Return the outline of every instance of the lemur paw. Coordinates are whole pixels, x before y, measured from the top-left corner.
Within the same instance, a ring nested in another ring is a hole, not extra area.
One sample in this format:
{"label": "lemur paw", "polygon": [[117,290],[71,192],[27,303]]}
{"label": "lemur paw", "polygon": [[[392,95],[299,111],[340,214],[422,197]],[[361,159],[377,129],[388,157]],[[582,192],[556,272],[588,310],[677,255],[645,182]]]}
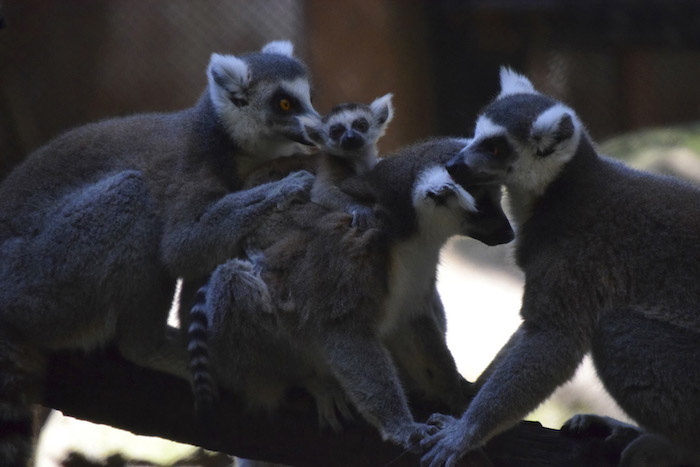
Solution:
{"label": "lemur paw", "polygon": [[573,436],[579,436],[583,437],[588,436],[603,437],[607,439],[623,435],[629,435],[634,433],[639,434],[640,430],[633,426],[614,419],[610,417],[588,414],[577,414],[572,417],[561,427],[561,431],[566,434]]}
{"label": "lemur paw", "polygon": [[425,453],[420,461],[422,466],[455,466],[457,461],[469,453],[470,460],[484,466],[483,455],[478,449],[481,444],[465,420],[439,414],[433,414],[427,422],[439,431],[421,441],[421,448]]}
{"label": "lemur paw", "polygon": [[391,433],[385,434],[386,439],[400,445],[406,449],[415,452],[420,452],[421,441],[437,432],[439,430],[435,427],[424,423],[412,422],[403,426]]}
{"label": "lemur paw", "polygon": [[605,445],[609,448],[619,452],[621,451],[635,439],[639,437],[642,433],[638,428],[614,419],[610,417],[588,414],[577,414],[568,420],[561,428],[561,432],[566,435],[578,437],[596,437],[605,439]]}
{"label": "lemur paw", "polygon": [[302,170],[292,173],[279,182],[277,193],[272,194],[278,197],[276,206],[277,210],[286,210],[288,207],[296,202],[304,202],[309,200],[311,187],[315,178],[311,173]]}

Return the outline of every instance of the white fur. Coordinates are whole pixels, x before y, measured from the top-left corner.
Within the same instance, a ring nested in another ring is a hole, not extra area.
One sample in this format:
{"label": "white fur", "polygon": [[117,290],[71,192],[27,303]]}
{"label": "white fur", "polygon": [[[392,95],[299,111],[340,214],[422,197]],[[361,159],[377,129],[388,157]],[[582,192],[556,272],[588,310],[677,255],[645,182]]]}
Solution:
{"label": "white fur", "polygon": [[281,40],[279,41],[274,41],[270,42],[264,46],[261,50],[262,53],[276,54],[283,55],[290,57],[293,57],[293,45],[290,41],[286,40]]}
{"label": "white fur", "polygon": [[[560,103],[542,113],[533,124],[529,141],[525,144],[510,140],[519,155],[517,161],[513,164],[513,168],[505,183],[508,193],[508,198],[515,224],[520,225],[530,216],[532,206],[537,199],[542,196],[547,188],[558,176],[563,167],[571,160],[577,150],[583,130],[582,126],[574,111]],[[574,127],[574,133],[572,137],[561,142],[551,154],[543,157],[537,155],[537,151],[551,147],[553,140],[553,133],[557,131],[559,123],[567,115],[571,116]]]}
{"label": "white fur", "polygon": [[556,150],[557,153],[564,153],[568,155],[568,158],[572,157],[580,141],[582,126],[574,111],[562,104],[557,104],[544,112],[532,123],[531,134],[534,139],[540,139],[535,148],[541,150],[551,147],[560,122],[567,114],[571,118],[574,128],[574,134],[571,138],[561,142],[559,147]]}
{"label": "white fur", "polygon": [[507,132],[506,128],[493,122],[486,116],[482,115],[477,120],[474,132],[474,137],[469,142],[467,146],[477,144],[483,139],[501,135],[507,136]]}
{"label": "white fur", "polygon": [[[364,173],[373,168],[377,162],[377,141],[385,132],[387,126],[393,116],[393,109],[391,105],[392,94],[388,94],[377,99],[370,104],[370,115],[367,111],[365,106],[355,110],[345,110],[331,116],[324,126],[324,137],[326,140],[325,149],[335,156],[353,160],[356,173]],[[360,154],[358,150],[344,151],[342,148],[334,147],[334,143],[329,140],[327,130],[335,124],[339,123],[348,128],[354,120],[362,117],[366,118],[370,125],[365,135],[366,139],[365,145]],[[386,120],[382,124],[378,124],[375,117],[386,109],[384,108],[388,106],[388,115]]]}
{"label": "white fur", "polygon": [[392,100],[393,96],[392,92],[385,95],[376,99],[370,104],[370,108],[373,114],[377,116],[385,110],[389,113],[385,124],[392,120],[394,114],[394,110]]}
{"label": "white fur", "polygon": [[[420,307],[416,307],[415,303],[425,303],[427,294],[431,294],[441,249],[449,238],[462,233],[462,226],[465,212],[476,212],[475,201],[471,195],[454,182],[443,166],[434,166],[424,171],[417,180],[412,196],[418,219],[418,231],[408,239],[393,246],[391,250],[391,282],[388,287],[390,292],[385,303],[386,316],[380,332],[384,334],[389,333],[400,320],[406,317],[407,310],[423,311]],[[456,202],[449,202],[445,205],[436,205],[433,199],[427,195],[431,192],[436,192],[448,185],[457,195]]]}
{"label": "white fur", "polygon": [[433,166],[424,171],[418,178],[413,193],[413,203],[419,210],[419,215],[425,215],[433,209],[438,209],[441,207],[436,207],[433,201],[427,194],[431,192],[437,192],[443,187],[448,186],[456,193],[458,205],[464,210],[470,212],[476,212],[475,200],[469,193],[460,186],[456,184],[447,171],[443,166]]}
{"label": "white fur", "polygon": [[[240,108],[236,106],[223,94],[219,93],[217,100],[213,101],[217,113],[224,127],[243,152],[238,159],[240,172],[244,174],[255,166],[266,160],[289,156],[307,151],[307,147],[282,137],[273,138],[266,121],[266,116],[269,112],[267,98],[279,87],[283,88],[309,109],[313,108],[310,101],[310,87],[307,79],[301,77],[290,81],[286,80],[272,83],[258,83],[255,88],[255,95],[250,97],[249,105]],[[214,82],[211,87],[218,87]]]}
{"label": "white fur", "polygon": [[500,72],[500,77],[501,91],[497,98],[501,98],[507,95],[528,93],[535,94],[537,93],[528,78],[523,75],[519,74],[507,67],[501,67]]}
{"label": "white fur", "polygon": [[[223,55],[215,53],[211,55],[207,71],[210,96],[217,110],[226,103],[230,104],[229,95],[232,93],[243,98],[250,84],[251,78],[250,70],[244,61],[232,55]],[[214,79],[214,73],[224,78],[226,82],[224,87],[219,86]]]}

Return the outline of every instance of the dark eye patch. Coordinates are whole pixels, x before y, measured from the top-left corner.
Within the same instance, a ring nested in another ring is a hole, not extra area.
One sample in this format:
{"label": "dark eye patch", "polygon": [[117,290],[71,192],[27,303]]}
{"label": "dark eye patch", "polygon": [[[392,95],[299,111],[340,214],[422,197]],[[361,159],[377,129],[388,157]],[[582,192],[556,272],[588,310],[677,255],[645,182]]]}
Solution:
{"label": "dark eye patch", "polygon": [[359,118],[355,119],[352,123],[352,128],[355,130],[363,133],[367,131],[369,127],[369,124],[366,118]]}
{"label": "dark eye patch", "polygon": [[345,130],[344,126],[340,124],[335,124],[330,127],[329,131],[329,135],[331,139],[336,140],[340,139]]}
{"label": "dark eye patch", "polygon": [[512,147],[505,136],[494,136],[483,140],[479,143],[478,148],[479,151],[489,154],[490,156],[502,158],[506,157],[512,153]]}

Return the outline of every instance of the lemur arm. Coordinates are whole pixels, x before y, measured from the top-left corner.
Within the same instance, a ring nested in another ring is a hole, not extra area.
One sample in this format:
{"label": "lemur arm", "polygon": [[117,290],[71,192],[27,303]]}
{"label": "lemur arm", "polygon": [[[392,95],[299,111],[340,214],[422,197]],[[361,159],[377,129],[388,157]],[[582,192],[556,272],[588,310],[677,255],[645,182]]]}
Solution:
{"label": "lemur arm", "polygon": [[580,340],[553,327],[538,327],[525,322],[520,327],[497,360],[489,367],[489,375],[482,385],[466,411],[459,420],[440,421],[444,429],[423,443],[423,447],[428,451],[423,460],[438,465],[450,459],[459,457],[482,446],[493,437],[511,427],[533,410],[560,385],[572,377],[587,349]]}
{"label": "lemur arm", "polygon": [[414,421],[388,352],[370,330],[354,332],[350,332],[342,328],[326,330],[322,340],[322,346],[332,371],[360,413],[380,430],[383,438],[408,447],[414,442],[427,434],[428,426]]}
{"label": "lemur arm", "polygon": [[495,370],[501,363],[511,349],[518,346],[523,333],[523,329],[521,325],[511,336],[504,346],[499,351],[483,372],[480,374],[475,383],[477,390],[483,386]]}
{"label": "lemur arm", "polygon": [[314,177],[306,171],[294,172],[280,181],[266,183],[247,190],[227,194],[200,211],[183,209],[186,214],[167,223],[161,244],[161,255],[166,265],[173,275],[185,278],[202,277],[208,274],[219,264],[229,258],[236,256],[240,249],[239,242],[257,227],[267,214],[277,209],[284,209],[295,200],[306,199]]}

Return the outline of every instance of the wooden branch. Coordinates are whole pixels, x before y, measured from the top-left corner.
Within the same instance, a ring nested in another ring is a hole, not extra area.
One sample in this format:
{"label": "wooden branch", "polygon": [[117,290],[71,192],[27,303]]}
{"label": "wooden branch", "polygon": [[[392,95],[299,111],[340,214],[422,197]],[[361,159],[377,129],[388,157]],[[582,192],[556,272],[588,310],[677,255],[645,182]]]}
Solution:
{"label": "wooden branch", "polygon": [[[188,383],[177,378],[138,367],[126,361],[115,351],[107,351],[101,354],[86,356],[74,353],[58,353],[50,358],[45,389],[44,404],[71,416],[124,429],[135,433],[161,437],[243,457],[301,466],[419,466],[420,455],[403,452],[401,448],[382,441],[374,428],[362,422],[351,423],[340,433],[320,432],[311,398],[301,396],[294,406],[273,414],[263,414],[247,410],[241,399],[223,392],[217,417],[208,427],[196,422],[193,410],[193,402]],[[619,449],[604,445],[602,438],[571,438],[533,422],[522,423],[491,441],[485,451],[494,466],[615,466],[619,458]]]}

